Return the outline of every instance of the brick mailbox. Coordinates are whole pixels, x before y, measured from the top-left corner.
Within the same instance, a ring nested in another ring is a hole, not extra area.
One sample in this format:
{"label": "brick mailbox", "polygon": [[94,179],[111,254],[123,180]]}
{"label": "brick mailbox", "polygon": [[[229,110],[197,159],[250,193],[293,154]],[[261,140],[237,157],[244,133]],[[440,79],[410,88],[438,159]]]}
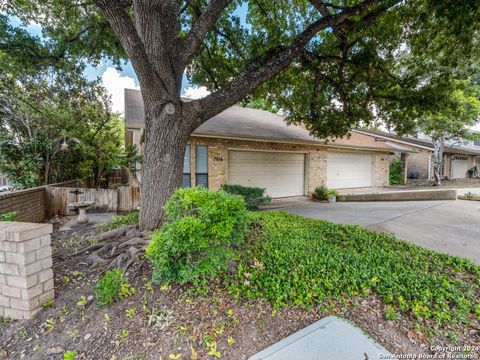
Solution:
{"label": "brick mailbox", "polygon": [[51,241],[52,225],[46,224],[15,222],[0,222],[0,316],[16,319],[29,319],[42,308],[42,304],[49,299],[54,299],[54,287],[52,265]]}

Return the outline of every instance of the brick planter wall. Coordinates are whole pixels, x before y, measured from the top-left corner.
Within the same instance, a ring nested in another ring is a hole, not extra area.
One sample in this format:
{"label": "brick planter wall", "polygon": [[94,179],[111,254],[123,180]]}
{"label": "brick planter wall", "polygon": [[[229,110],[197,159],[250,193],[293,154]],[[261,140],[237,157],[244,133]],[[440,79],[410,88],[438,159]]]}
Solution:
{"label": "brick planter wall", "polygon": [[44,221],[46,210],[46,195],[44,186],[30,189],[17,191],[0,195],[0,214],[11,212],[16,212],[15,221],[25,221],[38,223]]}
{"label": "brick planter wall", "polygon": [[44,302],[54,297],[54,287],[52,265],[51,240],[52,224],[43,224],[12,222],[0,222],[0,316],[16,319],[28,319],[41,309]]}
{"label": "brick planter wall", "polygon": [[16,212],[15,221],[32,222],[39,223],[43,221],[48,213],[49,203],[48,204],[49,190],[52,187],[66,186],[77,187],[82,183],[78,180],[71,180],[65,182],[32,188],[31,189],[21,190],[9,193],[0,193],[0,214],[11,212]]}

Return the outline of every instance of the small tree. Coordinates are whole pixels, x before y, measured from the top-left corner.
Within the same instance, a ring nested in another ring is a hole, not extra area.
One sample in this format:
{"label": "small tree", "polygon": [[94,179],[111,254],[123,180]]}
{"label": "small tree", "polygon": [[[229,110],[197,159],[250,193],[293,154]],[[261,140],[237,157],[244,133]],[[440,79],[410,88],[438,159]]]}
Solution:
{"label": "small tree", "polygon": [[434,185],[441,186],[441,171],[443,163],[443,155],[447,142],[454,144],[463,142],[471,139],[475,136],[470,129],[480,120],[480,89],[468,82],[464,81],[461,82],[457,81],[450,84],[439,84],[443,90],[435,92],[442,97],[436,102],[437,107],[424,114],[418,121],[418,129],[427,135],[431,137],[434,147]]}

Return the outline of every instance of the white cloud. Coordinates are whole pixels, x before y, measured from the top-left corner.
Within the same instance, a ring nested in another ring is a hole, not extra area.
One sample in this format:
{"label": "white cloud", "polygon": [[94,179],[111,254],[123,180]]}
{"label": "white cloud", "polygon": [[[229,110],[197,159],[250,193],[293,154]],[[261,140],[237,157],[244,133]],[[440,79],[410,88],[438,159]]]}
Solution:
{"label": "white cloud", "polygon": [[134,79],[130,77],[126,76],[122,76],[116,69],[112,67],[108,67],[102,76],[102,82],[108,93],[111,97],[112,105],[112,110],[116,112],[124,113],[124,88],[135,89],[140,89],[140,87],[136,85]]}
{"label": "white cloud", "polygon": [[184,92],[182,96],[187,98],[196,99],[202,98],[208,96],[210,93],[205,86],[197,87],[191,86],[186,88],[185,88]]}

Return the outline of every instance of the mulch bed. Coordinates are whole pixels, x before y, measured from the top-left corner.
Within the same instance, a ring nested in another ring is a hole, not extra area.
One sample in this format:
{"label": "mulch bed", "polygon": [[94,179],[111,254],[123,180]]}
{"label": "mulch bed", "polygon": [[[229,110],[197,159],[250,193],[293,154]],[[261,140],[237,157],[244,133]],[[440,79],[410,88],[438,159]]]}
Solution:
{"label": "mulch bed", "polygon": [[[64,352],[74,350],[78,359],[167,359],[173,358],[188,359],[214,359],[207,344],[215,341],[222,359],[246,359],[257,352],[323,317],[334,314],[354,322],[388,350],[394,353],[431,354],[430,346],[453,346],[452,339],[441,336],[432,330],[432,323],[425,321],[420,322],[406,315],[401,320],[389,321],[384,319],[385,306],[374,294],[367,298],[352,299],[348,302],[334,303],[328,313],[316,307],[311,309],[289,308],[275,311],[267,302],[235,301],[220,282],[211,282],[205,293],[200,293],[191,287],[185,286],[162,287],[155,285],[150,289],[151,270],[148,265],[143,267],[140,273],[128,274],[130,283],[136,290],[135,294],[109,307],[100,307],[96,305],[92,290],[100,270],[90,270],[80,258],[74,262],[62,260],[55,256],[55,252],[75,251],[88,244],[96,230],[88,228],[71,232],[55,232],[53,236],[55,285],[56,297],[51,307],[42,310],[32,321],[3,321],[0,325],[0,358],[17,359],[63,359]],[[459,326],[451,329],[457,334],[456,346],[480,346],[480,329],[463,329]],[[154,308],[160,312],[169,314],[161,327],[149,326],[147,313]],[[126,316],[133,308],[137,309],[131,317]],[[85,299],[86,305],[78,305]]]}

